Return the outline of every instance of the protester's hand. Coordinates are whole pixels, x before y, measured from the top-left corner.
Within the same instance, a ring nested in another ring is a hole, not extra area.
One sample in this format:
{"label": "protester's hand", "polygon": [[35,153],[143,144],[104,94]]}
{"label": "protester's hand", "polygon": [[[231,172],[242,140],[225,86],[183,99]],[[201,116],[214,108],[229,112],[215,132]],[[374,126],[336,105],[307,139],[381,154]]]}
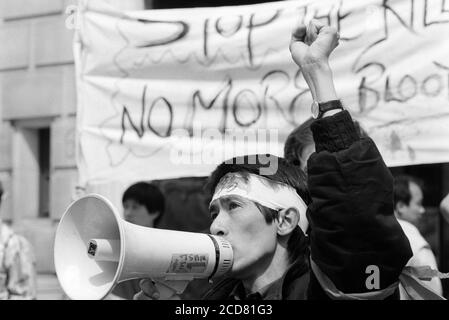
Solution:
{"label": "protester's hand", "polygon": [[126,299],[117,295],[111,293],[107,295],[103,300],[126,300]]}
{"label": "protester's hand", "polygon": [[177,295],[175,290],[161,283],[157,283],[149,279],[142,279],[139,284],[141,289],[141,291],[135,295],[134,295],[133,299],[136,300],[180,300],[179,295]]}
{"label": "protester's hand", "polygon": [[[338,99],[335,88],[331,69],[329,63],[329,57],[332,52],[338,45],[339,36],[336,29],[324,25],[316,20],[311,20],[308,27],[304,25],[297,26],[293,31],[290,46],[290,51],[295,62],[300,68],[303,76],[310,90],[313,100],[319,102],[329,101]],[[339,111],[331,110],[334,113]]]}
{"label": "protester's hand", "polygon": [[139,283],[139,284],[141,291],[134,295],[133,299],[136,300],[156,300],[160,298],[160,294],[156,287],[154,282],[150,279],[142,279]]}
{"label": "protester's hand", "polygon": [[290,50],[293,59],[298,66],[302,69],[310,67],[315,68],[321,65],[327,65],[330,54],[339,45],[339,35],[336,29],[328,26],[326,26],[317,20],[312,19],[307,27],[303,24],[298,26],[293,30],[290,45]]}

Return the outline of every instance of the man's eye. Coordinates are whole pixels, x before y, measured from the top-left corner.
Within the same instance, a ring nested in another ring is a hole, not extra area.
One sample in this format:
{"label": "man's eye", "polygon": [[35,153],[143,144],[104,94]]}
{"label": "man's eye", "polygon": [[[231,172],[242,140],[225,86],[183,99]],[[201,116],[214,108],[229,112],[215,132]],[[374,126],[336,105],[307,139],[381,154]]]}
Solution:
{"label": "man's eye", "polygon": [[214,220],[215,220],[218,215],[217,213],[211,213],[211,219]]}
{"label": "man's eye", "polygon": [[237,208],[241,206],[237,204],[238,203],[232,202],[229,204],[229,209],[232,210]]}

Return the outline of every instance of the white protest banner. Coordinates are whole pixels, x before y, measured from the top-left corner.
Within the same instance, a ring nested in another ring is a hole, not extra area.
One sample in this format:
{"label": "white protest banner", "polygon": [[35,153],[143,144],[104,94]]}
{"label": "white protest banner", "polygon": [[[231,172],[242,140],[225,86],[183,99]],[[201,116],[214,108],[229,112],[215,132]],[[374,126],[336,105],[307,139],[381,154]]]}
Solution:
{"label": "white protest banner", "polygon": [[82,183],[92,184],[113,181],[131,181],[208,175],[219,162],[236,155],[267,152],[282,156],[284,139],[295,127],[310,117],[311,97],[300,71],[292,61],[288,48],[291,30],[298,21],[306,21],[314,17],[337,28],[341,36],[340,45],[331,56],[337,92],[354,117],[376,142],[387,164],[393,166],[445,162],[449,160],[449,2],[442,0],[371,0],[367,1],[345,0],[336,1],[320,0],[316,1],[287,1],[235,7],[227,7],[117,12],[98,1],[83,1],[78,11],[75,47],[78,107],[77,112],[78,164]]}

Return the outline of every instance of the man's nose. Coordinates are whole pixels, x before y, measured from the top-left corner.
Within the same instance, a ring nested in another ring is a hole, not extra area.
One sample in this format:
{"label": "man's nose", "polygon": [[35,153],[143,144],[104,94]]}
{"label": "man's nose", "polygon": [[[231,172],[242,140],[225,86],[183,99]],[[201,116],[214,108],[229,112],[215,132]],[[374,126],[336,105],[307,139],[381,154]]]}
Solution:
{"label": "man's nose", "polygon": [[217,218],[215,218],[210,227],[210,230],[211,234],[219,236],[223,236],[226,234],[226,230],[224,226],[223,222],[217,215]]}

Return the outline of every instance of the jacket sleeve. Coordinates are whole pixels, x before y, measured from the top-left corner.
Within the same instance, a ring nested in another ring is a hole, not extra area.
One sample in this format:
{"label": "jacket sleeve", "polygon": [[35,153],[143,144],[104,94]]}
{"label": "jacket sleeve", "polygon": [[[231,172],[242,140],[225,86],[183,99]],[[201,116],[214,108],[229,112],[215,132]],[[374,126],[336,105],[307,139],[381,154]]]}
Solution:
{"label": "jacket sleeve", "polygon": [[308,217],[311,225],[311,258],[323,273],[330,279],[337,289],[344,293],[363,293],[372,290],[367,288],[366,282],[371,273],[369,266],[377,266],[379,271],[378,276],[379,289],[383,289],[398,281],[399,274],[412,255],[409,243],[394,215],[393,204],[393,178],[373,141],[369,138],[360,138],[348,111],[341,111],[335,115],[317,120],[311,126],[316,147],[316,152],[312,154],[308,162],[308,184],[312,200],[308,213]]}

